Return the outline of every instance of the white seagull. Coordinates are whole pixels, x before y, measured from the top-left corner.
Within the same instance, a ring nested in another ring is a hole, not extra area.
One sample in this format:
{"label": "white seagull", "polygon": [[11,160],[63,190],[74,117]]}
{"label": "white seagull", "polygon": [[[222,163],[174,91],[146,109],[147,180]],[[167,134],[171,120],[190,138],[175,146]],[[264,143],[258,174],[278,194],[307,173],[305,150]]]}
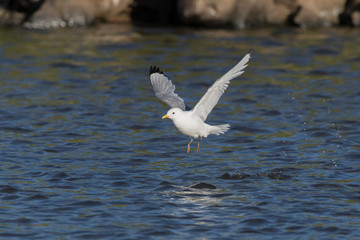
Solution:
{"label": "white seagull", "polygon": [[190,137],[190,141],[187,146],[187,153],[190,153],[190,145],[193,141],[193,138],[201,137],[197,145],[197,152],[199,152],[200,147],[200,143],[203,137],[206,137],[210,134],[218,135],[223,134],[229,130],[230,126],[229,124],[215,125],[210,125],[205,122],[206,118],[218,102],[231,80],[243,74],[249,60],[250,61],[251,49],[243,58],[240,62],[219,79],[215,81],[192,110],[186,112],[186,107],[183,99],[178,96],[175,92],[175,87],[165,74],[156,66],[150,66],[150,80],[155,96],[172,108],[161,118],[163,119],[168,118],[172,120],[175,126],[181,133]]}

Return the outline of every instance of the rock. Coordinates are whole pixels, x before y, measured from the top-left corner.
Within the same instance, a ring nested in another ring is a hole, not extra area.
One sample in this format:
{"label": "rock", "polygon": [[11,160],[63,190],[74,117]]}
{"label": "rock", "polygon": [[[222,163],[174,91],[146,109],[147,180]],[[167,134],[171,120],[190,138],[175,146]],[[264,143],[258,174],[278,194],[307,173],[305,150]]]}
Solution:
{"label": "rock", "polygon": [[11,2],[39,2],[43,3],[32,7],[25,8],[24,6],[15,8],[16,4],[7,10],[15,11],[23,13],[22,21],[18,21],[19,17],[18,13],[16,18],[7,18],[6,21],[15,24],[23,23],[24,27],[42,29],[51,28],[79,26],[89,25],[99,21],[117,21],[115,22],[129,21],[129,7],[133,0],[54,0],[14,0]]}
{"label": "rock", "polygon": [[294,17],[294,22],[298,25],[303,28],[326,27],[337,25],[338,21],[338,14],[342,11],[343,5],[344,0],[298,0],[298,2],[300,9]]}
{"label": "rock", "polygon": [[6,25],[21,25],[24,19],[24,14],[22,13],[15,12],[11,12],[5,9],[1,8],[0,9],[0,23]]}
{"label": "rock", "polygon": [[14,23],[15,24],[21,24],[31,17],[31,15],[39,9],[44,2],[46,0],[9,0],[3,1],[5,0],[0,0],[0,8],[1,6],[0,12],[1,22],[8,24]]}
{"label": "rock", "polygon": [[216,189],[216,185],[215,187],[214,185],[203,182],[201,182],[196,184],[195,184],[191,186],[190,187],[190,188],[199,189]]}
{"label": "rock", "polygon": [[259,0],[255,1],[247,0],[226,0],[222,1],[208,0],[179,0],[179,14],[185,24],[190,24],[201,25],[210,27],[223,26],[233,26],[237,28],[246,28],[267,25],[282,25],[286,23],[289,16],[292,12],[296,10],[297,4],[297,0]]}
{"label": "rock", "polygon": [[346,1],[344,5],[344,9],[342,13],[340,14],[339,15],[339,24],[342,25],[351,26],[355,26],[359,27],[360,25],[360,0],[346,0]]}
{"label": "rock", "polygon": [[242,4],[241,4],[236,7],[236,16],[234,19],[234,26],[238,28],[260,27],[263,26],[285,25],[289,23],[289,17],[298,9],[297,0],[292,1],[280,0],[268,0],[250,1],[242,0]]}
{"label": "rock", "polygon": [[50,28],[80,26],[86,26],[102,21],[119,23],[132,21],[138,23],[167,25],[172,24],[183,24],[193,26],[216,27],[252,28],[254,27],[292,25],[304,28],[325,27],[337,25],[360,26],[360,0],[220,0],[117,0],[0,0],[0,23],[21,24],[30,28]]}
{"label": "rock", "polygon": [[220,1],[202,0],[178,0],[178,12],[181,19],[185,24],[192,25],[215,26],[222,26],[231,24],[232,21],[235,15],[234,7],[236,6],[236,0],[224,0]]}
{"label": "rock", "polygon": [[253,177],[249,174],[239,173],[235,173],[231,175],[232,174],[226,173],[224,174],[219,178],[225,179],[236,180],[242,179],[251,178]]}
{"label": "rock", "polygon": [[290,179],[291,177],[290,175],[284,174],[277,172],[269,172],[271,173],[267,173],[263,176],[266,176],[271,179],[282,180]]}
{"label": "rock", "polygon": [[259,174],[252,175],[244,173],[235,173],[231,175],[232,174],[227,173],[223,174],[220,178],[228,180],[233,180],[252,179],[256,179],[260,178],[267,177],[271,179],[281,180],[285,180],[291,178],[290,175],[283,174],[282,172],[274,171],[270,171],[272,172],[257,173]]}
{"label": "rock", "polygon": [[[342,11],[344,0],[259,0],[255,1],[249,0],[226,0],[222,1],[208,0],[179,0],[179,14],[185,24],[194,25],[200,25],[209,27],[226,26],[232,26],[240,29],[245,28],[273,25],[283,25],[287,24],[299,26],[304,28],[317,27],[325,27],[337,25],[339,13]],[[348,8],[356,8],[356,4]]]}

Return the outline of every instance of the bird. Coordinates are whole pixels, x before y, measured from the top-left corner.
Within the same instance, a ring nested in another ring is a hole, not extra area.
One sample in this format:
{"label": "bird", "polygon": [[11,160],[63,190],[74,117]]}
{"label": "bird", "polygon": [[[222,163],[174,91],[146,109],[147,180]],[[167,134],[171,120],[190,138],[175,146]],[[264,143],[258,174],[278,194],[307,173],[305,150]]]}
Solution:
{"label": "bird", "polygon": [[150,70],[149,77],[152,88],[157,98],[167,104],[170,108],[162,118],[163,119],[169,119],[173,121],[173,123],[180,133],[190,137],[190,140],[187,145],[186,153],[189,154],[190,150],[190,146],[194,139],[199,138],[196,151],[198,154],[200,150],[200,144],[203,138],[207,138],[211,134],[219,135],[227,132],[230,128],[230,124],[212,125],[205,123],[208,116],[218,102],[220,98],[227,88],[231,80],[243,74],[251,57],[251,49],[236,65],[211,85],[192,110],[187,110],[187,107],[184,101],[175,91],[175,86],[169,78],[157,66],[150,66]]}

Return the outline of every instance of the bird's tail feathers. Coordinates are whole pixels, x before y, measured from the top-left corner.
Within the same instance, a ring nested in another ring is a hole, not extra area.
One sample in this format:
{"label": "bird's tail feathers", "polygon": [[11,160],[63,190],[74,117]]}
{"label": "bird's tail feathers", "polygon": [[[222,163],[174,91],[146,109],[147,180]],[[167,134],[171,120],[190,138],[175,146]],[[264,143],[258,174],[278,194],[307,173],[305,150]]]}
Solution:
{"label": "bird's tail feathers", "polygon": [[218,125],[210,126],[210,134],[213,134],[218,135],[223,134],[229,130],[230,128],[230,124],[221,124],[223,125]]}

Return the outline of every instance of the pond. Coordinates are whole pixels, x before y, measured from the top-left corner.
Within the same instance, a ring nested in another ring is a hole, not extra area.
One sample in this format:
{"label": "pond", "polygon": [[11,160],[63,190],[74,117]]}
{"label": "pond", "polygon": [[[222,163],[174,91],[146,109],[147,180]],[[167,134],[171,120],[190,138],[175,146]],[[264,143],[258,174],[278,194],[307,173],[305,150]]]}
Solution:
{"label": "pond", "polygon": [[[356,29],[337,29],[306,30],[287,28],[271,28],[241,31],[179,28],[141,28],[125,25],[104,25],[88,28],[62,29],[51,31],[32,31],[19,28],[0,28],[0,137],[1,179],[0,237],[7,239],[319,239],[360,239],[360,110],[359,106],[360,98],[360,31]],[[231,124],[231,129],[224,135],[212,135],[202,141],[200,153],[195,153],[196,139],[189,154],[185,154],[188,137],[178,133],[171,121],[160,119],[169,109],[154,96],[148,77],[150,64],[159,66],[176,85],[176,91],[190,107],[194,106],[210,85],[239,61],[251,48],[253,54],[245,73],[238,78],[234,79],[207,120],[209,124]]]}

